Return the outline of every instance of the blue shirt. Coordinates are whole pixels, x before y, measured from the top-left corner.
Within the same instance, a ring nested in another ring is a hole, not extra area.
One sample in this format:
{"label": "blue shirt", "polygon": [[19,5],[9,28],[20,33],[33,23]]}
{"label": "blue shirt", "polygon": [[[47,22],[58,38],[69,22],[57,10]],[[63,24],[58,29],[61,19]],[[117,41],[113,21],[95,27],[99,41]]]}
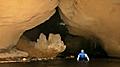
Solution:
{"label": "blue shirt", "polygon": [[86,58],[85,55],[87,53],[79,53],[80,58]]}

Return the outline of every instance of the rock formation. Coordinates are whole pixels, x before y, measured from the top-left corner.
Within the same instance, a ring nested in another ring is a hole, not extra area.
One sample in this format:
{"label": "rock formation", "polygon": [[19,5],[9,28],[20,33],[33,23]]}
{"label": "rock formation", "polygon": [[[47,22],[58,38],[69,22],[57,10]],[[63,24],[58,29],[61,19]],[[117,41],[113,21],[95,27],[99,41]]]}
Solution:
{"label": "rock formation", "polygon": [[95,37],[99,38],[102,42],[103,44],[102,46],[109,55],[110,56],[116,57],[120,57],[120,29],[119,31],[120,25],[120,18],[119,20],[120,14],[120,0],[59,0],[60,2],[59,6],[61,14],[61,18],[65,21],[66,25],[67,25],[70,32],[71,33],[75,35],[83,36],[88,37]]}
{"label": "rock formation", "polygon": [[58,2],[57,0],[43,0],[45,1],[41,0],[8,0],[10,1],[6,0],[0,0],[0,21],[1,19],[0,24],[0,49],[6,49],[11,48],[16,45],[16,44],[18,41],[20,37],[23,33],[24,31],[32,28],[40,24],[49,19],[49,17],[53,15],[55,12],[55,7],[57,6]]}
{"label": "rock formation", "polygon": [[8,51],[2,52],[0,54],[0,59],[13,58],[26,57],[28,57],[28,53],[26,52],[21,51],[16,49],[13,49]]}
{"label": "rock formation", "polygon": [[[59,53],[65,50],[65,48],[64,44],[61,40],[61,39],[60,35],[55,35],[51,34],[47,42],[46,37],[46,36],[42,34],[40,36],[41,39],[40,40],[39,38],[37,43],[29,41],[30,40],[23,40],[26,38],[20,38],[23,33],[23,32],[36,26],[44,22],[50,18],[55,12],[55,8],[57,7],[58,3],[58,1],[56,0],[23,0],[0,0],[0,33],[0,58],[17,57],[25,57],[29,56],[34,57],[54,57]],[[18,49],[22,50],[26,51],[26,52],[23,52],[16,49]],[[17,46],[16,47],[16,48],[13,47]],[[5,51],[7,50],[8,52]],[[27,52],[28,52],[29,53],[25,53]],[[7,56],[2,56],[5,55]],[[14,49],[16,50],[13,50]]]}
{"label": "rock formation", "polygon": [[45,58],[51,58],[55,57],[60,53],[64,51],[66,47],[63,42],[62,40],[61,42],[61,38],[59,34],[49,34],[49,36],[48,40],[47,40],[45,35],[43,34],[41,34],[38,40],[36,41],[38,42],[34,42],[30,41],[24,37],[21,39],[20,40],[17,45],[16,44],[17,49],[22,50],[28,53],[30,57]]}
{"label": "rock formation", "polygon": [[[42,33],[37,43],[35,42],[31,42],[25,38],[25,41],[24,38],[19,39],[23,33],[23,32],[36,26],[42,23],[47,20],[55,13],[55,9],[58,5],[58,0],[13,0],[0,0],[0,50],[12,49],[15,46],[19,49],[23,50],[29,53],[30,56],[37,57],[53,57],[57,55],[57,53],[62,52],[65,48],[62,41],[60,40],[60,36],[58,35],[52,35],[51,33],[47,41],[46,39],[46,35],[45,37]],[[118,0],[59,0],[59,5],[61,16],[61,17],[64,21],[68,27],[69,30],[71,34],[88,37],[95,37],[99,38],[102,42],[103,43],[102,46],[109,55],[109,56],[120,57],[120,43],[119,41],[120,37],[119,33],[120,35],[119,27],[120,29],[120,18],[119,20],[120,14],[120,1]],[[32,45],[27,45],[27,44],[31,44]],[[43,47],[40,49],[38,48]],[[13,53],[14,55],[14,50]],[[32,51],[33,49],[33,53]]]}

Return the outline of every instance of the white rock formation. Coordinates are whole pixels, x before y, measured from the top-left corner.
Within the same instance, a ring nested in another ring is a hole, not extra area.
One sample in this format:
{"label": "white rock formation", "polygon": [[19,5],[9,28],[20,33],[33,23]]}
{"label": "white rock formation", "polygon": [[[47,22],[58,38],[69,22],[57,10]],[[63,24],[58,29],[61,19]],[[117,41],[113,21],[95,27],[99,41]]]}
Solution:
{"label": "white rock formation", "polygon": [[61,39],[60,35],[58,34],[49,34],[49,37],[47,41],[45,34],[44,36],[44,34],[40,34],[40,36],[38,40],[36,41],[38,42],[32,42],[23,37],[18,43],[17,46],[16,44],[17,49],[24,50],[22,51],[28,52],[29,56],[31,57],[46,58],[51,58],[55,57],[60,53],[64,51],[66,47]]}

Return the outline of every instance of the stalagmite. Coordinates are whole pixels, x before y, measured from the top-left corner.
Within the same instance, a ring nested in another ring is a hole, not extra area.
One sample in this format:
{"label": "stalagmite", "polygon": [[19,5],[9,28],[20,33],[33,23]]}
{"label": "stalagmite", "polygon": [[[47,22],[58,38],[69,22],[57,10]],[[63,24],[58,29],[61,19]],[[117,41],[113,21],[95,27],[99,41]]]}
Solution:
{"label": "stalagmite", "polygon": [[46,37],[43,33],[41,33],[39,39],[37,39],[37,43],[35,44],[35,48],[39,49],[41,51],[45,51],[48,47],[48,43]]}
{"label": "stalagmite", "polygon": [[45,58],[51,58],[55,57],[60,53],[64,51],[66,47],[63,42],[62,40],[61,42],[61,38],[59,34],[49,34],[49,37],[47,41],[45,34],[44,36],[44,34],[40,34],[40,36],[38,40],[36,41],[38,42],[31,42],[23,37],[25,39],[21,39],[18,43],[16,47],[18,48],[16,49],[24,50],[22,51],[28,52],[28,53],[30,57]]}

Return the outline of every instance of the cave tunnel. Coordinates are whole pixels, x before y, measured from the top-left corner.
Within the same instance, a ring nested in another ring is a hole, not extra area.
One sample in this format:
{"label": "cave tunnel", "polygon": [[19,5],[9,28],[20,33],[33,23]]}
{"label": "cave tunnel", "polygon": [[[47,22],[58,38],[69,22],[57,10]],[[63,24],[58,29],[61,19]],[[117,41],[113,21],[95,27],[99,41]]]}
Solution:
{"label": "cave tunnel", "polygon": [[87,38],[83,36],[78,36],[70,34],[66,26],[65,24],[64,26],[64,22],[60,17],[59,12],[57,7],[56,9],[56,13],[48,20],[46,22],[39,25],[29,30],[25,31],[23,35],[27,37],[29,40],[33,41],[37,41],[37,38],[39,38],[40,33],[44,33],[48,38],[49,33],[60,34],[62,39],[67,47],[65,51],[59,55],[57,56],[60,57],[65,57],[73,55],[73,56],[77,57],[77,56],[81,49],[84,49],[87,54],[91,57],[96,58],[107,58],[108,56],[106,52],[104,50],[101,45],[102,44],[101,40],[100,40],[96,37]]}

